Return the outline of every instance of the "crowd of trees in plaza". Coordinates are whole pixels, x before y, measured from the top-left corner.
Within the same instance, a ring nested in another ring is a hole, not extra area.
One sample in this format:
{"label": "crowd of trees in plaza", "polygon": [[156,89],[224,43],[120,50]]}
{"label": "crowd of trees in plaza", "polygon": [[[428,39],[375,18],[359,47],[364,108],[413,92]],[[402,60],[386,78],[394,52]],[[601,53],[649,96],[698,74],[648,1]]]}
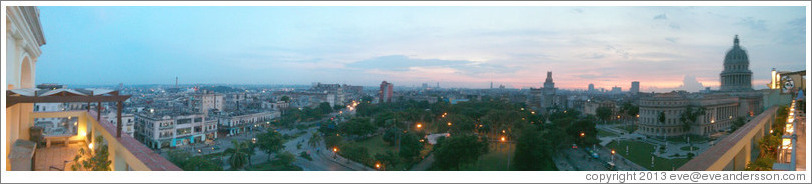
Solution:
{"label": "crowd of trees in plaza", "polygon": [[[480,99],[452,105],[439,99],[437,103],[422,101],[407,100],[389,103],[360,103],[357,107],[356,116],[332,128],[323,124],[321,130],[327,147],[340,147],[340,154],[345,157],[365,164],[381,163],[388,165],[415,163],[419,161],[420,151],[425,148],[424,136],[433,133],[450,133],[450,138],[440,138],[432,150],[435,156],[434,167],[444,170],[454,170],[478,160],[482,155],[487,154],[490,142],[499,142],[503,136],[510,144],[517,145],[512,160],[515,164],[511,165],[513,170],[556,170],[551,158],[556,150],[574,144],[590,145],[598,143],[596,124],[599,120],[594,116],[584,116],[577,110],[554,111],[545,116],[527,107],[522,103],[513,103],[485,96]],[[365,147],[352,145],[352,141],[358,141],[381,134],[385,146],[398,147],[397,152],[385,152],[371,156]],[[621,112],[637,115],[636,106],[630,105]]]}

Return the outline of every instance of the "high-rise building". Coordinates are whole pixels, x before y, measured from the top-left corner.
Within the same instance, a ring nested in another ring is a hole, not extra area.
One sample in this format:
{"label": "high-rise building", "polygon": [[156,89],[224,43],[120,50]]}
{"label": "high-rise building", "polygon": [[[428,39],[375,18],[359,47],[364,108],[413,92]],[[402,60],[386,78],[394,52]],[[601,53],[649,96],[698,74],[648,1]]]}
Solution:
{"label": "high-rise building", "polygon": [[588,92],[594,92],[595,91],[594,84],[590,83],[588,86]]}
{"label": "high-rise building", "polygon": [[391,101],[393,94],[393,84],[386,81],[383,81],[380,86],[379,95],[379,101],[380,103],[391,102]]}
{"label": "high-rise building", "polygon": [[555,106],[555,100],[554,100],[556,93],[555,83],[553,82],[552,73],[551,71],[547,71],[547,76],[544,83],[542,91],[543,95],[542,103],[541,105],[543,109],[551,108]]}
{"label": "high-rise building", "polygon": [[639,93],[639,83],[640,85],[639,81],[633,81],[631,84],[631,86],[629,90],[632,95],[635,95]]}
{"label": "high-rise building", "polygon": [[738,35],[736,35],[734,39],[734,45],[726,54],[724,61],[724,70],[720,74],[721,85],[720,90],[723,91],[748,91],[752,90],[752,73],[749,69],[749,60],[746,51],[742,49],[739,43]]}

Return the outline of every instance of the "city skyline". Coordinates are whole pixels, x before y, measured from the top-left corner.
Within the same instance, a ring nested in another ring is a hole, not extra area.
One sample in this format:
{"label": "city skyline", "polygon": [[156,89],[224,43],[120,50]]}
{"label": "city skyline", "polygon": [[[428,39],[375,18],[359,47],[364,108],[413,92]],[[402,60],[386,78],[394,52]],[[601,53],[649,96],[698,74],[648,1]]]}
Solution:
{"label": "city skyline", "polygon": [[598,88],[622,87],[626,91],[632,81],[640,81],[640,92],[673,90],[682,85],[694,92],[697,85],[718,89],[724,53],[732,47],[734,34],[739,36],[750,57],[754,88],[762,89],[769,80],[770,68],[781,70],[797,70],[805,68],[806,22],[804,7],[49,7],[45,6],[40,13],[48,43],[42,47],[44,53],[38,61],[37,83],[92,84],[173,84],[176,76],[180,78],[182,84],[205,83],[236,84],[310,84],[314,82],[375,86],[385,80],[400,86],[419,86],[423,83],[440,83],[441,87],[488,88],[491,82],[511,88],[541,87],[547,70],[551,71],[558,87],[564,89],[585,89],[592,82]]}

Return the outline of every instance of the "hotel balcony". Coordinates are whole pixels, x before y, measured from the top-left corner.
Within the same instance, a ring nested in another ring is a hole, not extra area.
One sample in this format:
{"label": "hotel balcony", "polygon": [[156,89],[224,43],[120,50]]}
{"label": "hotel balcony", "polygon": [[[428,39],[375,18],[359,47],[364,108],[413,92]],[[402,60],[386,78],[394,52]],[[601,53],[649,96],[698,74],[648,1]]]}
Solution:
{"label": "hotel balcony", "polygon": [[78,134],[70,136],[70,143],[66,145],[52,145],[49,147],[42,146],[37,148],[34,158],[34,171],[61,170],[70,170],[69,166],[74,156],[77,156],[79,147],[86,147],[94,144],[92,137],[99,136],[103,137],[110,153],[111,169],[114,171],[160,171],[169,170],[180,171],[180,168],[176,166],[127,134],[122,134],[121,137],[116,137],[116,126],[103,119],[100,121],[95,119],[96,111],[66,111],[62,112],[40,112],[32,113],[32,118],[72,117],[78,117],[79,120],[77,124]]}
{"label": "hotel balcony", "polygon": [[[70,171],[75,163],[74,159],[78,154],[83,159],[85,155],[80,154],[79,149],[90,150],[100,149],[102,145],[106,145],[108,150],[109,169],[113,171],[181,171],[181,169],[144,145],[126,133],[122,133],[122,127],[120,121],[109,121],[91,109],[84,110],[45,112],[36,112],[28,111],[34,103],[48,103],[64,101],[69,102],[111,102],[114,98],[121,108],[121,102],[130,96],[119,96],[116,92],[112,94],[108,93],[95,93],[107,96],[95,95],[91,93],[57,94],[52,96],[48,95],[28,94],[23,91],[13,91],[7,91],[7,108],[8,120],[6,139],[14,146],[7,146],[6,170],[15,171]],[[58,132],[51,128],[39,134],[35,130],[43,124],[35,123],[37,119],[64,119],[72,120],[67,123],[59,123]],[[104,139],[103,144],[96,141],[97,136]]]}
{"label": "hotel balcony", "polygon": [[787,120],[784,129],[784,133],[781,137],[781,141],[777,153],[776,161],[773,165],[773,170],[791,171],[806,170],[805,163],[805,146],[806,142],[805,137],[805,113],[797,107],[796,101],[794,99],[790,105]]}

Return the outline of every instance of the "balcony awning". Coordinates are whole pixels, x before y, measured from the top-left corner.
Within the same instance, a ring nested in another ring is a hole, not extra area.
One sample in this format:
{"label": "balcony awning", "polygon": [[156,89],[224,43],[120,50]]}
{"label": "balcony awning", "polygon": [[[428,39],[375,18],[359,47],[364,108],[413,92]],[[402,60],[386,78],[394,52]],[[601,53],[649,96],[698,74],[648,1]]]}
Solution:
{"label": "balcony awning", "polygon": [[7,99],[6,107],[10,107],[19,103],[54,103],[77,102],[121,102],[129,99],[132,95],[120,95],[118,91],[106,89],[89,88],[87,89],[58,89],[52,90],[48,89],[28,88],[20,89],[7,90],[6,95]]}

